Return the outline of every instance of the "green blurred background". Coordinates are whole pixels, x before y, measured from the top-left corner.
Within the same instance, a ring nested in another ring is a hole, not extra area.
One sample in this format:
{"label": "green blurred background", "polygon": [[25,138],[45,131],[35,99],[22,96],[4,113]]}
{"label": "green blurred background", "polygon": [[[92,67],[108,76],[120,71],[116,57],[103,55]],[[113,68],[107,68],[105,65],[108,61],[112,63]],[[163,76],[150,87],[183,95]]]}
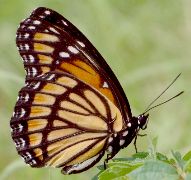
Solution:
{"label": "green blurred background", "polygon": [[[96,167],[79,175],[63,176],[58,169],[33,169],[25,165],[21,159],[17,154],[14,144],[11,140],[9,123],[17,96],[19,89],[23,86],[25,75],[21,58],[18,53],[15,42],[15,36],[17,28],[21,20],[29,16],[32,10],[40,6],[48,7],[58,11],[81,30],[95,46],[107,61],[115,73],[121,83],[130,102],[133,114],[137,115],[143,112],[146,107],[171,81],[178,73],[182,72],[181,76],[178,80],[159,101],[165,100],[180,91],[185,89],[185,93],[180,97],[150,112],[150,119],[148,127],[146,131],[149,137],[139,137],[137,146],[139,151],[146,151],[149,143],[149,139],[158,136],[158,150],[168,155],[171,149],[178,150],[183,153],[189,150],[190,146],[191,130],[191,115],[190,111],[191,103],[191,90],[190,86],[191,68],[191,13],[190,9],[191,5],[191,1],[187,0],[155,0],[72,0],[34,0],[30,1],[22,0],[0,0],[0,178],[8,180],[19,180],[26,179],[30,180],[53,179],[89,179],[98,172]],[[116,157],[126,157],[131,155],[134,151],[133,145],[131,145],[119,153]]]}

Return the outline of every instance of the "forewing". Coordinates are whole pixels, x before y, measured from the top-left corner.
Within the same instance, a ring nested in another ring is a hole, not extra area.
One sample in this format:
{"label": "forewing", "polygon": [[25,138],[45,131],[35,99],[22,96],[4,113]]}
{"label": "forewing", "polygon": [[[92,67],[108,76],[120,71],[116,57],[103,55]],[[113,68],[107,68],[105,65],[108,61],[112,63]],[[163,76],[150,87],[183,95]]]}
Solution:
{"label": "forewing", "polygon": [[94,165],[103,155],[107,146],[107,142],[109,137],[112,133],[121,131],[123,127],[123,123],[121,114],[117,107],[106,97],[94,88],[73,76],[67,73],[54,72],[50,72],[36,77],[28,77],[26,81],[26,86],[21,89],[19,93],[19,97],[15,107],[15,111],[11,120],[12,137],[15,142],[18,153],[24,158],[26,163],[34,167],[48,166],[59,167],[63,167],[63,173],[73,173],[82,171]]}
{"label": "forewing", "polygon": [[128,101],[120,84],[112,71],[103,58],[90,42],[87,39],[78,29],[63,17],[54,11],[46,8],[39,8],[34,10],[30,17],[24,20],[21,24],[17,32],[17,36],[16,40],[19,51],[24,61],[24,65],[27,72],[27,77],[32,77],[52,71],[59,71],[66,72],[71,74],[95,88],[117,106],[121,110],[125,127],[131,117],[131,112]]}

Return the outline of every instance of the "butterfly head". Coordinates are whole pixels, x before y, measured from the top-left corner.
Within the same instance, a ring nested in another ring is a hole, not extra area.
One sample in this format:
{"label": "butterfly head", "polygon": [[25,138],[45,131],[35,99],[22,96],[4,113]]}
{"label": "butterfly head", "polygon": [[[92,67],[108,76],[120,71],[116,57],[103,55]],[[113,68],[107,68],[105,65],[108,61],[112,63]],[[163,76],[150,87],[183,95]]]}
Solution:
{"label": "butterfly head", "polygon": [[145,130],[147,127],[148,120],[149,114],[144,115],[146,114],[142,114],[137,117],[139,127],[141,128],[139,129]]}

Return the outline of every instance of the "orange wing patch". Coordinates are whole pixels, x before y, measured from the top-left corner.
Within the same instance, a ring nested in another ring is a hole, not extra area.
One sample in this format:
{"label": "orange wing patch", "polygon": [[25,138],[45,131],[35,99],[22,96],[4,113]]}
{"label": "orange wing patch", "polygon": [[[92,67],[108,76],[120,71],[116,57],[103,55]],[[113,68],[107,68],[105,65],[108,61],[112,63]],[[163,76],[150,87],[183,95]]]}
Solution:
{"label": "orange wing patch", "polygon": [[59,41],[59,38],[57,36],[49,34],[41,33],[36,33],[34,36],[34,40],[38,41],[42,41],[55,42]]}
{"label": "orange wing patch", "polygon": [[112,93],[110,89],[109,88],[105,88],[103,87],[100,75],[90,66],[84,62],[80,60],[75,60],[71,62],[73,63],[67,62],[65,62],[61,64],[60,68],[72,74],[81,80],[85,82],[89,85],[93,86],[95,88],[100,92],[103,94],[115,104],[116,104]]}
{"label": "orange wing patch", "polygon": [[50,56],[48,56],[40,54],[38,54],[39,62],[39,63],[44,64],[50,64],[54,61],[53,60]]}
{"label": "orange wing patch", "polygon": [[40,43],[34,43],[34,50],[37,52],[48,53],[52,53],[54,50],[54,48],[50,46]]}

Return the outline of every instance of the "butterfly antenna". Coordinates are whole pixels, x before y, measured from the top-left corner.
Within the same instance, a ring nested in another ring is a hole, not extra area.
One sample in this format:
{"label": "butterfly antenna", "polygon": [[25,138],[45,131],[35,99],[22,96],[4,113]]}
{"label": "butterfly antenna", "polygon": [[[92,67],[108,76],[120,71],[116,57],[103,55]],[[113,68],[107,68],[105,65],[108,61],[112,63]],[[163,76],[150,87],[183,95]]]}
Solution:
{"label": "butterfly antenna", "polygon": [[179,96],[185,92],[183,91],[181,91],[181,92],[167,100],[152,107],[146,110],[143,114],[144,114],[151,110],[152,109],[153,109],[161,105],[166,103]]}
{"label": "butterfly antenna", "polygon": [[[181,74],[182,73],[178,74],[172,82],[163,90],[161,94],[152,101],[147,107],[144,112],[144,113],[149,111],[147,110],[149,109],[150,110],[151,105],[161,97],[172,85],[179,77]],[[167,102],[176,97],[177,97],[178,93],[177,95],[173,97],[168,100],[167,101]],[[181,95],[183,93],[182,91]],[[163,105],[165,103],[164,101]],[[157,104],[156,106],[158,106]]]}

